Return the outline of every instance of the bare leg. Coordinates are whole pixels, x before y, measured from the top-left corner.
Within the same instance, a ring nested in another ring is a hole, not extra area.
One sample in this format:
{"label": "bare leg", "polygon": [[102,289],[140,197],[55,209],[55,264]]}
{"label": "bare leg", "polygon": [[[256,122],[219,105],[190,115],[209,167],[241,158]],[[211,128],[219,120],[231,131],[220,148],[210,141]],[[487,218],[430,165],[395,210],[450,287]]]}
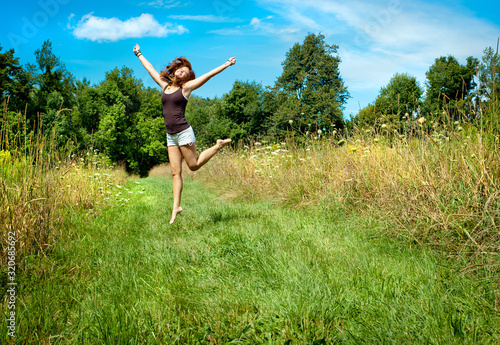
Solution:
{"label": "bare leg", "polygon": [[168,152],[172,175],[173,185],[173,202],[172,217],[169,224],[173,224],[178,214],[180,214],[183,210],[180,204],[183,185],[182,174],[182,154],[180,148],[177,146],[168,146]]}
{"label": "bare leg", "polygon": [[190,170],[195,171],[202,167],[205,164],[221,149],[229,143],[232,139],[218,139],[217,144],[205,150],[198,156],[196,153],[196,146],[194,143],[191,145],[181,146],[180,149],[185,160]]}

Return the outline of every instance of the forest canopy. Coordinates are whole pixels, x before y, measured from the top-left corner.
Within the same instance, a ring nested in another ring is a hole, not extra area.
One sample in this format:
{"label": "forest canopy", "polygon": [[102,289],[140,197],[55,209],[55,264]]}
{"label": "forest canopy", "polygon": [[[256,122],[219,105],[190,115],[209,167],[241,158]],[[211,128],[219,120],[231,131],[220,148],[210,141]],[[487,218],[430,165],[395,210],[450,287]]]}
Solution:
{"label": "forest canopy", "polygon": [[[411,118],[426,117],[442,121],[441,108],[453,109],[450,113],[455,118],[475,119],[479,103],[490,102],[498,97],[500,65],[499,54],[491,48],[485,48],[482,59],[469,57],[463,65],[452,56],[438,57],[426,73],[427,81],[421,86],[415,77],[403,72],[395,74],[388,84],[381,88],[378,97],[354,118],[348,120],[343,117],[344,107],[350,96],[339,69],[341,62],[337,45],[326,43],[324,35],[312,33],[306,36],[303,42],[296,42],[287,53],[282,63],[282,73],[271,87],[252,81],[236,80],[228,93],[219,98],[191,97],[185,115],[196,131],[198,147],[211,146],[217,138],[227,137],[238,143],[271,136],[278,139],[294,133],[305,135],[313,133],[339,133],[344,129],[354,126],[376,126],[387,122],[399,127]],[[165,134],[159,90],[146,87],[130,67],[115,68],[106,73],[102,82],[91,85],[87,79],[77,80],[52,50],[52,41],[48,40],[34,52],[36,64],[22,65],[12,49],[4,51],[0,44],[0,94],[4,105],[1,126],[14,123],[20,113],[25,119],[25,132],[41,131],[48,136],[53,136],[60,148],[71,144],[76,151],[91,148],[103,153],[112,161],[124,164],[129,172],[146,175],[152,167],[168,160]]]}

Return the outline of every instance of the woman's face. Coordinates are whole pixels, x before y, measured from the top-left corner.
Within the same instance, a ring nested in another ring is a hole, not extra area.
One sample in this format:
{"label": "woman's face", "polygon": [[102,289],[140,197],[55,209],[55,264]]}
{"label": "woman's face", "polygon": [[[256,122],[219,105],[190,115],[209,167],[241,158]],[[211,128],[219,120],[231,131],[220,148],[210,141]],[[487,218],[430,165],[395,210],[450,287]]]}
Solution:
{"label": "woman's face", "polygon": [[184,66],[179,68],[175,71],[175,77],[180,80],[184,80],[188,78],[190,74],[190,71],[188,67]]}

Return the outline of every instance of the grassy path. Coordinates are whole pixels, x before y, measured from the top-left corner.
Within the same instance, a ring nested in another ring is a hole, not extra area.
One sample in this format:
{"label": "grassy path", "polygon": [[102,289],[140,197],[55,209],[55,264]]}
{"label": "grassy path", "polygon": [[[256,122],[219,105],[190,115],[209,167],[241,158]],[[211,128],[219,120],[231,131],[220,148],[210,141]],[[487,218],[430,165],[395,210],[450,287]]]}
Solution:
{"label": "grassy path", "polygon": [[285,210],[266,203],[231,203],[218,199],[195,182],[186,181],[183,198],[184,211],[173,226],[169,226],[171,199],[170,179],[149,178],[130,182],[120,190],[121,197],[129,199],[116,204],[95,218],[74,215],[70,221],[74,228],[73,240],[54,249],[51,257],[28,268],[30,275],[24,278],[19,295],[18,341],[27,343],[116,344],[400,344],[498,344],[500,340],[500,320],[492,295],[483,291],[481,285],[462,276],[431,254],[409,248],[407,244],[384,239],[378,226],[356,218],[326,210],[298,211]]}

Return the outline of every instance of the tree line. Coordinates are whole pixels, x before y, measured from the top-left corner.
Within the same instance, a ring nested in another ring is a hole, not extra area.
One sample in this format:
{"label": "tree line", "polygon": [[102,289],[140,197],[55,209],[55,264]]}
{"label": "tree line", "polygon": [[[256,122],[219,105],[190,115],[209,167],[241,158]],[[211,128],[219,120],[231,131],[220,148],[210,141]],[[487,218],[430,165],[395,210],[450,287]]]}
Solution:
{"label": "tree line", "polygon": [[[235,81],[231,90],[220,98],[205,98],[191,96],[185,116],[196,130],[198,146],[210,146],[217,138],[228,137],[236,142],[268,137],[281,138],[292,132],[301,134],[335,131],[341,132],[344,128],[354,125],[372,126],[390,122],[397,125],[413,117],[424,116],[440,118],[442,108],[451,109],[454,117],[476,117],[478,103],[491,101],[498,95],[500,67],[498,53],[487,47],[481,60],[470,57],[463,66],[452,56],[437,58],[427,73],[426,92],[414,77],[404,73],[395,75],[387,86],[382,87],[376,100],[360,112],[354,119],[346,120],[343,116],[344,107],[350,95],[339,71],[341,60],[338,54],[338,46],[327,44],[322,34],[308,34],[302,43],[297,43],[288,51],[282,64],[283,70],[273,86],[264,86],[254,81]],[[146,175],[150,168],[168,160],[160,96],[159,90],[144,86],[129,67],[116,68],[106,73],[103,81],[92,86],[87,79],[77,80],[53,52],[51,43],[48,39],[35,53],[35,64],[21,65],[13,49],[3,52],[0,45],[0,94],[5,104],[0,126],[8,128],[11,136],[37,131],[52,136],[59,146],[72,145],[75,150],[94,149],[104,152],[111,161],[124,163],[129,172]],[[21,113],[25,121],[16,121]]]}
{"label": "tree line", "polygon": [[373,103],[361,110],[354,120],[355,124],[372,126],[383,125],[391,125],[396,128],[400,128],[411,119],[423,117],[435,122],[456,121],[472,122],[480,118],[485,105],[494,104],[498,105],[498,97],[500,89],[500,55],[491,46],[484,50],[481,60],[471,56],[466,59],[466,64],[461,65],[455,57],[449,56],[436,58],[434,63],[426,73],[425,88],[421,86],[415,77],[405,73],[396,73],[391,79],[387,85],[381,88],[379,94]]}

